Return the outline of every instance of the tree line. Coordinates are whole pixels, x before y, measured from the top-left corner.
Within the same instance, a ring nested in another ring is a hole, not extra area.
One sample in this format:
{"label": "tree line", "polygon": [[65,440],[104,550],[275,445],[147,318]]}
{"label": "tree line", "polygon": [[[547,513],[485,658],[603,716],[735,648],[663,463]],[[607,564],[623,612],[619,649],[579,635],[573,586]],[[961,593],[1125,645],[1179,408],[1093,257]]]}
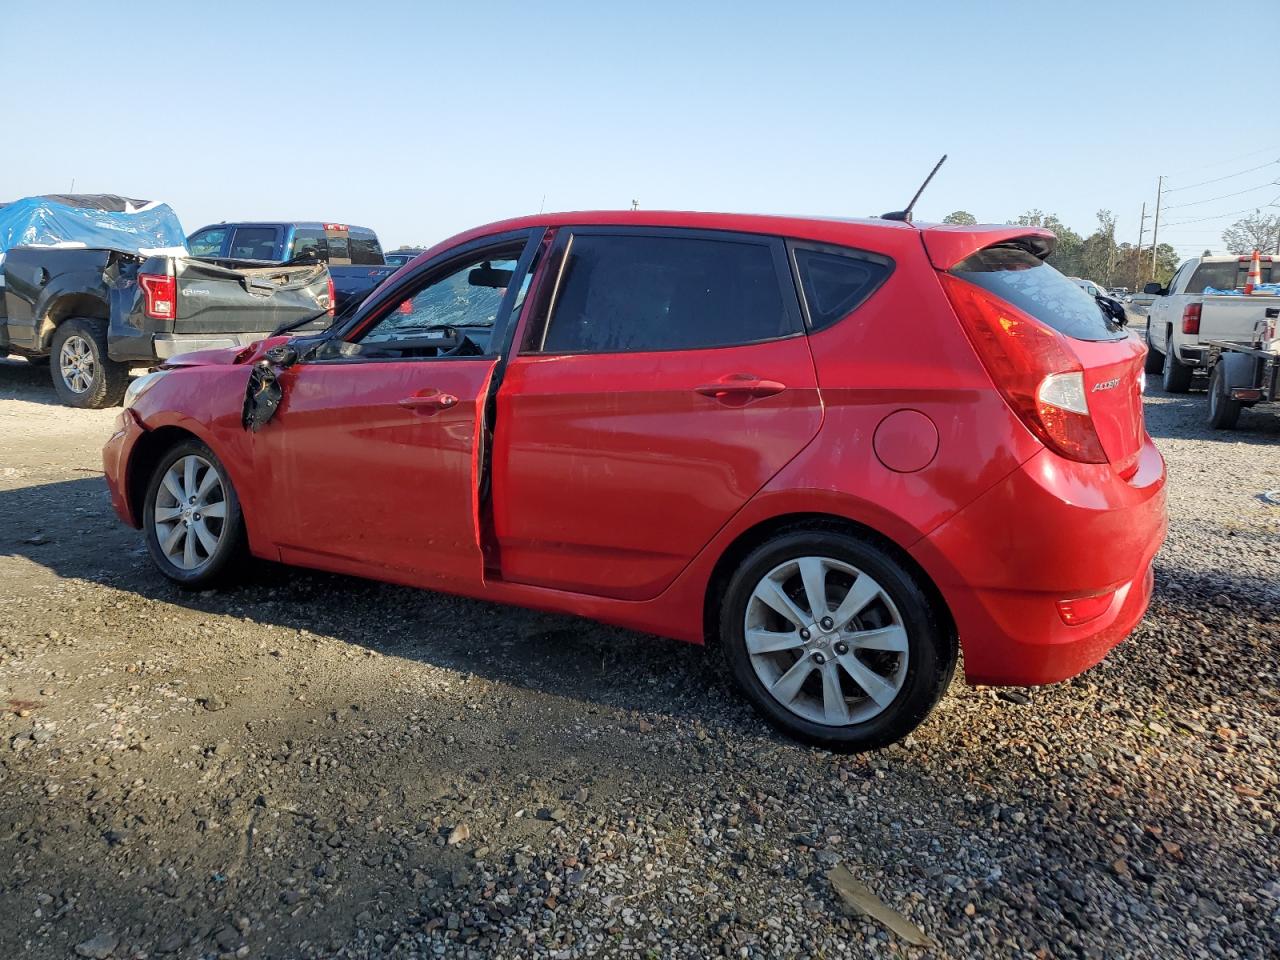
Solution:
{"label": "tree line", "polygon": [[[1106,287],[1124,287],[1136,291],[1152,278],[1152,251],[1148,245],[1140,251],[1131,243],[1117,243],[1115,239],[1115,218],[1110,210],[1097,211],[1097,228],[1085,237],[1067,226],[1055,215],[1033,208],[1009,223],[1015,225],[1041,227],[1052,231],[1057,237],[1057,246],[1047,261],[1064,274],[1089,279]],[[1235,222],[1222,232],[1223,246],[1232,254],[1247,255],[1257,248],[1266,253],[1280,253],[1280,216],[1263,216],[1259,213]],[[1161,242],[1155,251],[1154,280],[1166,285],[1183,259],[1171,245]],[[977,220],[970,212],[959,210],[948,215],[942,222],[950,224],[976,224]]]}

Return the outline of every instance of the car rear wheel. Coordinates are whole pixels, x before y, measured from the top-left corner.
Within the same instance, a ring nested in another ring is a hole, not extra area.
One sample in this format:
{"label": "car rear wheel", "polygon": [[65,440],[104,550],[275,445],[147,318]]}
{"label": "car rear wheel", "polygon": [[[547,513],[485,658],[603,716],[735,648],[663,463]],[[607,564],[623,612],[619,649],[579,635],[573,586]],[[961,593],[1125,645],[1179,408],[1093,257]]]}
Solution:
{"label": "car rear wheel", "polygon": [[1190,389],[1193,373],[1192,368],[1181,363],[1176,357],[1176,352],[1169,343],[1170,348],[1165,353],[1162,366],[1162,386],[1165,391],[1171,393],[1187,393]]}
{"label": "car rear wheel", "polygon": [[939,625],[926,595],[911,574],[879,547],[840,531],[804,530],[782,534],[751,552],[730,581],[721,609],[720,638],[731,672],[748,699],[769,722],[797,739],[842,751],[873,749],[905,737],[927,716],[948,686],[955,664],[955,643]]}
{"label": "car rear wheel", "polygon": [[72,318],[62,322],[55,331],[51,345],[51,377],[56,391],[63,402],[74,407],[96,409],[116,405],[122,401],[128,382],[129,365],[110,360],[107,348],[107,324],[105,320],[89,318]]}
{"label": "car rear wheel", "polygon": [[192,440],[178,444],[161,458],[148,485],[143,513],[145,540],[153,560],[164,575],[184,587],[203,588],[222,581],[232,572],[246,553],[245,527],[238,498],[223,465],[205,444]]}

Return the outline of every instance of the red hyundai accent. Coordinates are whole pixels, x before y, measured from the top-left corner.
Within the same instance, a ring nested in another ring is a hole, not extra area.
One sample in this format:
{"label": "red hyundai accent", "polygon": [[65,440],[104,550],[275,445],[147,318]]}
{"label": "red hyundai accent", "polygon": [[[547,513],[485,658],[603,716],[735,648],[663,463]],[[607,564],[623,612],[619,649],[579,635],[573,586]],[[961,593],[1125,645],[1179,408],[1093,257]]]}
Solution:
{"label": "red hyundai accent", "polygon": [[325,332],[273,337],[252,347],[190,353],[135,381],[103,458],[116,510],[143,533],[156,566],[176,583],[203,588],[233,571],[242,555],[573,614],[696,643],[718,642],[737,683],[766,719],[797,738],[843,750],[876,747],[903,737],[924,719],[948,685],[961,648],[969,683],[1035,685],[1068,678],[1097,662],[1138,624],[1150,599],[1152,561],[1165,533],[1164,463],[1144,429],[1141,388],[1144,348],[1104,307],[1045,262],[1055,238],[1044,230],[688,213],[607,212],[539,216],[483,226],[439,244],[402,268],[349,317]]}

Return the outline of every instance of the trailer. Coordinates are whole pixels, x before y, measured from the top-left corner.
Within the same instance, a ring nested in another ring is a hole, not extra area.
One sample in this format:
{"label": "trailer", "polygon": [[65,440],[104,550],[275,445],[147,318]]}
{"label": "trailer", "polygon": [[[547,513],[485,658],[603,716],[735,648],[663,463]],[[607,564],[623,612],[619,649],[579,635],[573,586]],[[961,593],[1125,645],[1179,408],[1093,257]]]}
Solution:
{"label": "trailer", "polygon": [[1221,340],[1204,340],[1209,377],[1207,421],[1215,430],[1235,429],[1241,409],[1263,403],[1274,403],[1280,400],[1280,340],[1277,336],[1277,320],[1280,308],[1271,307],[1266,310],[1266,321],[1259,324],[1252,342]]}

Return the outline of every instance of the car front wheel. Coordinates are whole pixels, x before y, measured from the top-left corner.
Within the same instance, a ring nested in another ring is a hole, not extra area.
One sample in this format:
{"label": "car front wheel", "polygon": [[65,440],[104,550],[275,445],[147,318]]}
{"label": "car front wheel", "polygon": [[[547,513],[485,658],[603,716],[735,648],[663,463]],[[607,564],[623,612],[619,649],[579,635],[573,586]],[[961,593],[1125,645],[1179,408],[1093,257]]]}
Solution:
{"label": "car front wheel", "polygon": [[804,530],[780,535],[750,553],[730,581],[721,609],[720,639],[734,679],[755,707],[770,723],[799,740],[842,751],[873,749],[899,740],[918,726],[945,692],[955,666],[955,642],[937,621],[927,596],[910,572],[877,546],[841,531]]}
{"label": "car front wheel", "polygon": [[161,458],[148,485],[143,508],[144,531],[147,547],[156,565],[165,576],[184,587],[205,588],[223,580],[245,554],[245,528],[239,501],[224,466],[206,445],[193,439],[176,445]]}

